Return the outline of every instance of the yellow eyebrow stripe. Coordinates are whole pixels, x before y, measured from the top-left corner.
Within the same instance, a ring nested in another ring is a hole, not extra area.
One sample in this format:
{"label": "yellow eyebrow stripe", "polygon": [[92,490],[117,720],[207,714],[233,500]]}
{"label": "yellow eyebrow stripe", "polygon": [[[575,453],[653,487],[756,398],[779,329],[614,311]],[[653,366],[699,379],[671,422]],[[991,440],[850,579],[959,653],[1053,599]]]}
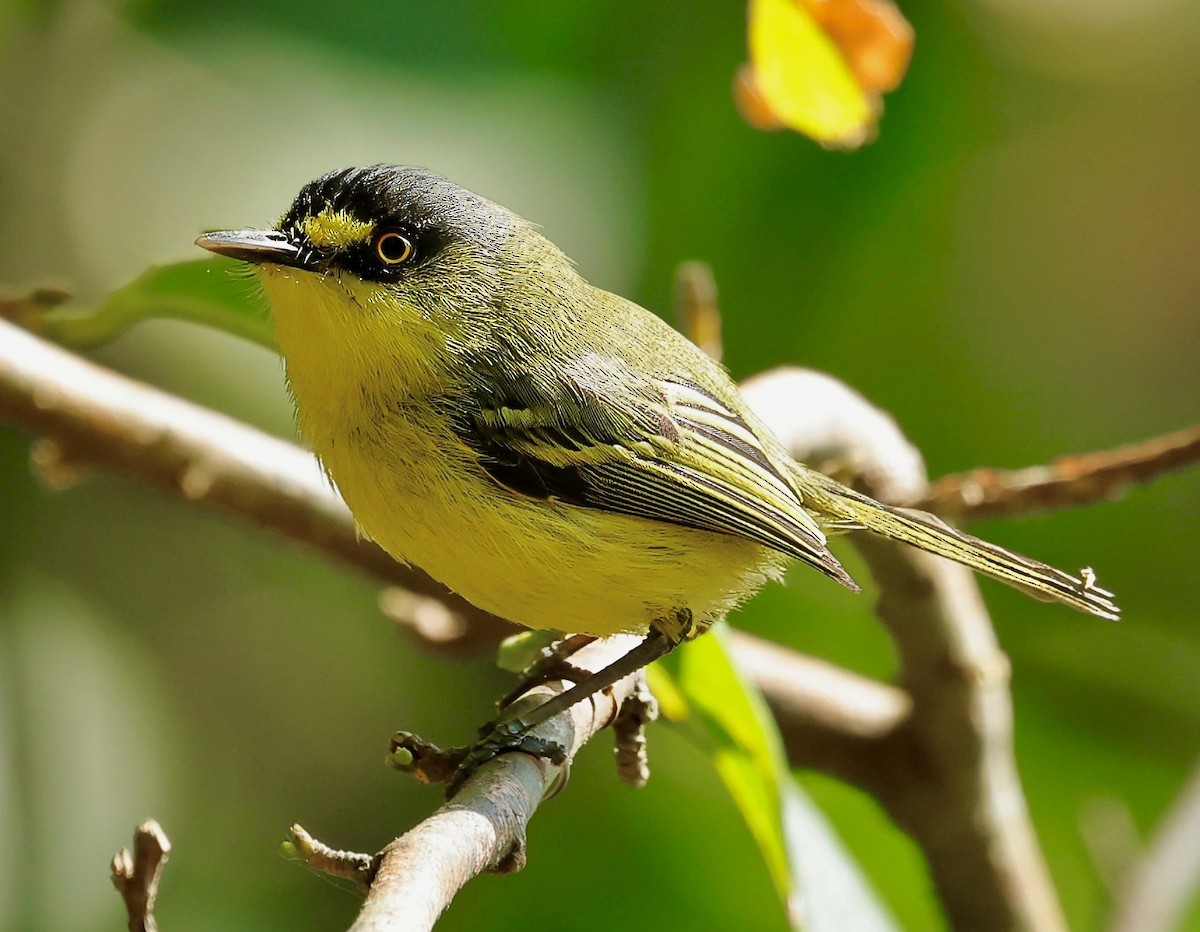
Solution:
{"label": "yellow eyebrow stripe", "polygon": [[335,210],[329,205],[316,214],[305,218],[300,223],[300,228],[311,244],[318,249],[334,251],[341,251],[351,246],[368,240],[374,228],[373,224],[359,220],[344,210]]}

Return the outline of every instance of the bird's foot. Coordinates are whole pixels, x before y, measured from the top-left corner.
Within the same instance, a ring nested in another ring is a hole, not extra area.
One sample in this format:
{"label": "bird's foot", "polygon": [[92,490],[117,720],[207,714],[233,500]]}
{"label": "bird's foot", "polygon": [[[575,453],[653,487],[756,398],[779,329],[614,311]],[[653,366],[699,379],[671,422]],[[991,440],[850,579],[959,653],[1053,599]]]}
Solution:
{"label": "bird's foot", "polygon": [[469,748],[447,783],[446,797],[452,797],[477,768],[502,754],[518,751],[546,760],[559,767],[567,762],[567,750],[561,744],[529,733],[527,724],[518,719],[511,719],[484,726],[482,738]]}

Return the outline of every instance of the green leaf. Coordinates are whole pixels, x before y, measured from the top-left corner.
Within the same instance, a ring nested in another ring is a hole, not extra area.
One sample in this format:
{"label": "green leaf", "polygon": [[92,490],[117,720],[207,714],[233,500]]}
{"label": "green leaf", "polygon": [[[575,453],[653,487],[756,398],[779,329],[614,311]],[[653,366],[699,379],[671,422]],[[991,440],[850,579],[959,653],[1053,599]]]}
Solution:
{"label": "green leaf", "polygon": [[736,669],[727,645],[728,629],[720,623],[712,631],[650,668],[651,683],[665,717],[684,730],[690,738],[710,753],[716,768],[756,840],[795,929],[820,930],[847,929],[887,932],[896,928],[823,815],[791,777],[776,726],[760,694]]}
{"label": "green leaf", "polygon": [[39,320],[28,323],[35,331],[62,344],[77,348],[88,348],[113,340],[138,322],[156,318],[174,318],[203,324],[249,340],[273,351],[277,350],[273,326],[254,280],[245,275],[243,264],[224,259],[214,258],[151,267],[129,283],[113,291],[98,304],[91,307],[67,304],[44,313]]}

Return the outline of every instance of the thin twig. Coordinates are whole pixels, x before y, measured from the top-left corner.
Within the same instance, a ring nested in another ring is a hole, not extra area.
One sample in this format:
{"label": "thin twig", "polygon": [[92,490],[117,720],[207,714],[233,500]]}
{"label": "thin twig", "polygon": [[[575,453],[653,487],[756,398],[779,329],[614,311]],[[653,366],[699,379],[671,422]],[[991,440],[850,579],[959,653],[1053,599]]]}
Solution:
{"label": "thin twig", "polygon": [[159,824],[151,819],[138,826],[135,832],[133,854],[125,847],[115,855],[111,864],[112,883],[122,897],[126,906],[129,932],[156,932],[157,926],[154,915],[154,906],[162,871],[171,849],[170,842]]}
{"label": "thin twig", "polygon": [[915,506],[953,520],[964,520],[1025,515],[1083,505],[1118,498],[1133,486],[1148,483],[1166,473],[1200,463],[1200,425],[1114,449],[1060,457],[1049,464],[1016,470],[982,468],[943,477],[932,485]]}
{"label": "thin twig", "polygon": [[311,869],[335,878],[349,880],[365,893],[376,868],[376,860],[370,855],[352,851],[338,850],[316,839],[300,825],[294,824],[289,830],[289,840],[283,847],[283,853],[288,858],[302,861]]}
{"label": "thin twig", "polygon": [[710,357],[719,362],[723,356],[722,333],[722,322],[717,300],[716,284],[709,266],[697,260],[681,263],[676,272],[675,310],[678,328]]}
{"label": "thin twig", "polygon": [[735,630],[731,639],[733,659],[761,691],[777,722],[791,766],[818,770],[864,788],[880,781],[879,768],[886,762],[891,736],[904,725],[911,711],[911,699],[901,690],[852,673],[834,665]]}

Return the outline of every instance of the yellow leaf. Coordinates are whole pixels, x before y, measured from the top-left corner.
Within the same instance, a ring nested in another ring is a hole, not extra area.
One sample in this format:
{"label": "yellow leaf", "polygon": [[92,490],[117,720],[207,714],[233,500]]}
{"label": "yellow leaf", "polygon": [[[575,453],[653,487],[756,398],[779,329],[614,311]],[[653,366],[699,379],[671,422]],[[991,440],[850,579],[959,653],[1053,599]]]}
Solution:
{"label": "yellow leaf", "polygon": [[912,52],[913,30],[889,0],[750,0],[748,32],[750,63],[738,72],[734,93],[746,121],[763,129],[790,128],[808,135],[827,147],[854,149],[873,137],[882,108],[880,93],[894,88],[902,78]]}

